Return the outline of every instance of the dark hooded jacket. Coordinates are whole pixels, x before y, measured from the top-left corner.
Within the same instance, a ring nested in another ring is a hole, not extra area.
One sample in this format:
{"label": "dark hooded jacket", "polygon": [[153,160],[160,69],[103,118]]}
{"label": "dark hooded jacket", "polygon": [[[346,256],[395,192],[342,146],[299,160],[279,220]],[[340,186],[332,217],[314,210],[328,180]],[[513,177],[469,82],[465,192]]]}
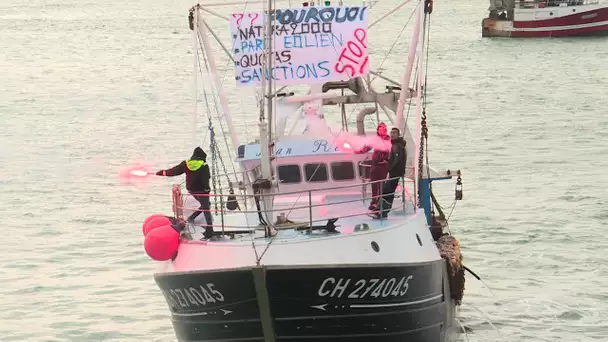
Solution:
{"label": "dark hooded jacket", "polygon": [[398,177],[402,177],[405,175],[406,161],[407,160],[406,143],[403,138],[399,137],[391,140],[392,146],[388,162],[389,174],[389,178]]}
{"label": "dark hooded jacket", "polygon": [[203,193],[208,193],[210,190],[209,182],[210,178],[210,171],[209,166],[206,162],[207,155],[200,147],[196,147],[190,159],[182,161],[181,163],[170,169],[164,170],[165,176],[176,176],[186,173],[186,187],[189,192],[194,194]]}

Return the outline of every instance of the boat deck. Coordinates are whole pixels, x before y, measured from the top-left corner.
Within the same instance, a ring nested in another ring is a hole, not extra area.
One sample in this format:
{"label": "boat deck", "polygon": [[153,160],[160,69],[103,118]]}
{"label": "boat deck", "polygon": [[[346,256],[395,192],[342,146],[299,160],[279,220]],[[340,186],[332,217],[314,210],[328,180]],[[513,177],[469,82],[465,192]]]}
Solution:
{"label": "boat deck", "polygon": [[[343,194],[313,195],[304,194],[300,196],[289,195],[275,197],[274,206],[274,217],[270,217],[278,234],[273,237],[265,237],[264,228],[261,224],[255,206],[250,204],[246,209],[241,202],[242,211],[222,212],[218,210],[218,214],[213,216],[213,224],[216,234],[223,232],[225,234],[211,238],[215,242],[223,242],[232,243],[245,241],[250,242],[252,233],[258,239],[277,239],[286,241],[297,239],[308,239],[327,236],[333,234],[349,234],[357,231],[372,230],[392,226],[399,222],[403,222],[404,218],[415,213],[415,208],[407,191],[402,190],[396,193],[391,212],[386,219],[373,219],[368,209],[369,201],[364,199],[361,193]],[[187,225],[193,240],[201,240],[205,221],[204,215],[200,214],[196,219],[193,225]],[[191,196],[187,196],[184,202],[184,217],[190,215],[199,203]],[[338,219],[335,223],[335,232],[329,232],[323,228],[331,219]],[[288,221],[282,224],[276,224],[278,216],[283,214]],[[215,208],[212,202],[211,209]],[[312,226],[314,230],[308,230]]]}

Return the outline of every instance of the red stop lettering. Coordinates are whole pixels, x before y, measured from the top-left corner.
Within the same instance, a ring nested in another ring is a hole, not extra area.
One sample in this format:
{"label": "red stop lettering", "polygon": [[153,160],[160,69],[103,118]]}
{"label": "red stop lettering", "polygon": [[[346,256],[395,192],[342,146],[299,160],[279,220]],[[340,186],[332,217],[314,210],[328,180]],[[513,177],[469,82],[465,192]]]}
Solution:
{"label": "red stop lettering", "polygon": [[354,31],[354,40],[347,41],[346,45],[343,49],[334,68],[339,73],[345,73],[351,78],[357,75],[362,75],[369,61],[369,57],[365,54],[365,49],[367,48],[366,39],[366,33],[364,29],[359,28]]}

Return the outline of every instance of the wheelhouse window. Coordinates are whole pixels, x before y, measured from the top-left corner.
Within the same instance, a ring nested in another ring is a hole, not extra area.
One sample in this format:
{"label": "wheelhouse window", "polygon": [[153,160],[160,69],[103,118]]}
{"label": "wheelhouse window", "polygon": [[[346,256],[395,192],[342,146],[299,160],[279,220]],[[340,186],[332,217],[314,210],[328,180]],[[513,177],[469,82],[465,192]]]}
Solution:
{"label": "wheelhouse window", "polygon": [[328,174],[327,165],[322,163],[315,163],[311,164],[304,164],[304,170],[307,183],[308,182],[324,182],[328,180]]}
{"label": "wheelhouse window", "polygon": [[335,162],[331,164],[331,172],[333,180],[340,181],[351,180],[355,179],[355,173],[354,166],[352,162]]}
{"label": "wheelhouse window", "polygon": [[299,165],[281,165],[277,167],[277,171],[279,179],[282,183],[287,184],[300,183],[302,180],[301,171]]}

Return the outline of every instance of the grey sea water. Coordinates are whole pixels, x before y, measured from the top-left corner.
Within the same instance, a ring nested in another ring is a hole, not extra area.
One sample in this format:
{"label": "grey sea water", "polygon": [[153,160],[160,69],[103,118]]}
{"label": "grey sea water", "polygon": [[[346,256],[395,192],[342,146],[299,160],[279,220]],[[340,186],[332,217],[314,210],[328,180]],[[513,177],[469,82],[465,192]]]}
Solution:
{"label": "grey sea water", "polygon": [[[141,223],[148,214],[170,211],[170,180],[154,180],[144,188],[123,186],[116,177],[120,168],[139,160],[163,168],[188,156],[192,146],[192,45],[186,19],[191,0],[82,1],[78,0],[4,0],[0,2],[0,211],[2,226],[0,277],[0,341],[175,341],[168,309],[151,276],[156,266],[144,253]],[[433,167],[464,170],[464,201],[458,203],[450,219],[451,230],[460,240],[467,265],[481,276],[491,291],[469,275],[460,319],[471,328],[469,341],[579,341],[608,340],[608,282],[604,231],[608,222],[608,99],[608,39],[559,39],[491,40],[480,37],[480,23],[488,6],[484,0],[436,2],[432,20],[429,71],[429,101],[430,156]],[[411,6],[400,15],[384,21],[370,32],[373,51],[372,67],[377,69],[411,11]],[[408,29],[382,66],[385,73],[399,80],[410,36]],[[241,106],[235,91],[230,103],[243,119],[256,120],[256,107]],[[453,183],[434,186],[445,208],[453,202]],[[376,17],[397,4],[396,0],[383,0],[374,7]],[[199,118],[197,140],[202,141],[207,134]],[[241,125],[243,138],[252,134]]]}

